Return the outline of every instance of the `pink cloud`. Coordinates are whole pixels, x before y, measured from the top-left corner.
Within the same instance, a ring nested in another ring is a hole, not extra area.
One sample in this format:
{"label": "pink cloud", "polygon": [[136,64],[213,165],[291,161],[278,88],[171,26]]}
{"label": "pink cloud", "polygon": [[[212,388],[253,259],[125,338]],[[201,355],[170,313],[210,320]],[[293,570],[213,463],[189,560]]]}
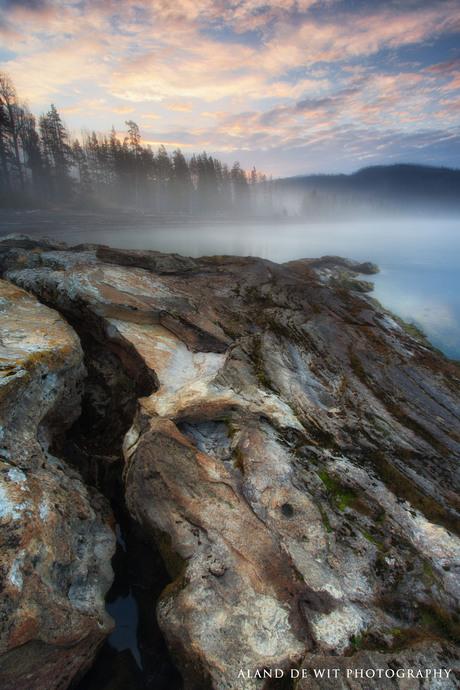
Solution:
{"label": "pink cloud", "polygon": [[122,115],[127,114],[134,112],[134,108],[130,107],[122,106],[117,106],[112,108],[113,112],[117,113]]}
{"label": "pink cloud", "polygon": [[268,70],[280,72],[301,65],[311,65],[318,61],[333,62],[340,62],[347,59],[372,54],[383,48],[397,48],[401,46],[431,39],[445,31],[451,31],[460,19],[460,8],[457,3],[452,3],[449,14],[444,7],[395,13],[385,9],[379,12],[377,5],[373,13],[366,15],[337,15],[334,20],[327,23],[318,23],[308,19],[296,27],[285,26],[267,45],[267,51],[262,57]]}
{"label": "pink cloud", "polygon": [[226,117],[227,115],[226,111],[222,111],[210,112],[205,111],[200,114],[205,117],[218,118],[220,119]]}
{"label": "pink cloud", "polygon": [[[198,147],[210,146],[247,149],[256,144],[266,150],[282,145],[331,142],[337,127],[372,130],[382,126],[403,132],[414,131],[417,126],[428,128],[441,116],[451,123],[460,86],[459,60],[445,60],[418,72],[416,63],[387,62],[386,70],[377,68],[369,75],[366,58],[383,49],[390,50],[417,43],[426,43],[460,27],[460,6],[458,1],[438,3],[401,3],[398,8],[387,3],[370,3],[365,14],[339,12],[342,3],[323,0],[242,0],[230,3],[223,0],[182,0],[176,4],[168,0],[137,0],[136,4],[110,0],[79,3],[69,0],[53,0],[37,12],[13,4],[0,37],[0,44],[16,55],[5,64],[20,93],[41,109],[43,103],[62,98],[65,114],[133,114],[134,119],[155,119],[173,139],[181,127],[199,142]],[[442,97],[447,102],[435,112],[433,105]],[[325,11],[329,5],[337,7],[335,14]]]}
{"label": "pink cloud", "polygon": [[70,107],[68,108],[61,108],[60,112],[65,115],[65,114],[69,114],[81,112],[84,110],[82,107]]}
{"label": "pink cloud", "polygon": [[434,74],[442,74],[449,73],[455,70],[459,71],[460,67],[460,59],[459,58],[431,65],[422,71],[427,72]]}
{"label": "pink cloud", "polygon": [[179,112],[191,112],[192,110],[192,104],[189,102],[175,102],[175,103],[168,104],[167,109]]}

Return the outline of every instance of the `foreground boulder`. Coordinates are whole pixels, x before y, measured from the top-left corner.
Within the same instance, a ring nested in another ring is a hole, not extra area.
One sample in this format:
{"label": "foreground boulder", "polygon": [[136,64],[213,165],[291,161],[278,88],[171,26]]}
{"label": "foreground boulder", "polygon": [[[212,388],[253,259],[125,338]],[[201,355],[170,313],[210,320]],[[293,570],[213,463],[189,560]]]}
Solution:
{"label": "foreground boulder", "polygon": [[358,677],[348,681],[346,672],[365,667],[391,669],[385,677],[366,675],[362,688],[423,687],[416,676],[390,675],[395,668],[412,669],[418,665],[443,671],[442,688],[456,688],[460,548],[458,536],[459,380],[456,366],[407,333],[402,326],[367,297],[349,271],[372,273],[376,268],[331,257],[319,262],[301,261],[284,266],[253,258],[221,257],[186,259],[173,255],[82,246],[74,250],[24,245],[3,243],[2,262],[7,279],[31,291],[63,313],[76,328],[87,332],[121,362],[132,377],[146,384],[124,444],[126,501],[131,514],[157,543],[173,579],[158,603],[157,616],[188,688],[262,688],[277,674],[299,679],[299,687],[330,687],[330,676],[317,680],[312,669],[340,669],[344,687],[360,687]]}
{"label": "foreground boulder", "polygon": [[36,690],[68,687],[73,678],[84,672],[92,663],[98,648],[113,628],[113,623],[104,610],[104,596],[112,580],[110,561],[114,548],[114,535],[108,523],[111,515],[103,498],[84,486],[76,473],[48,452],[48,448],[53,436],[63,432],[78,415],[84,370],[82,349],[73,330],[56,312],[42,305],[21,289],[0,281],[0,597],[0,684],[3,690]]}

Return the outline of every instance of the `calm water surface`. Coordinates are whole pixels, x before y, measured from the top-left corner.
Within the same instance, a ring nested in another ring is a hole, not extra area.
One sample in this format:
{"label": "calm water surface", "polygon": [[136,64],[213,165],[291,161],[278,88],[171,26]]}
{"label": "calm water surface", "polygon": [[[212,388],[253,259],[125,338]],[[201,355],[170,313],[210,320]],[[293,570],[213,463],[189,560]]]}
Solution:
{"label": "calm water surface", "polygon": [[433,344],[452,358],[460,359],[460,219],[419,219],[356,221],[338,223],[283,223],[270,222],[232,224],[224,223],[146,228],[127,227],[114,230],[107,228],[66,229],[64,238],[69,244],[91,241],[122,248],[151,249],[196,257],[204,255],[225,254],[259,256],[279,263],[306,257],[317,257],[329,254],[338,255],[362,261],[369,260],[380,265],[381,273],[371,278],[375,283],[374,296],[387,308],[423,329]]}

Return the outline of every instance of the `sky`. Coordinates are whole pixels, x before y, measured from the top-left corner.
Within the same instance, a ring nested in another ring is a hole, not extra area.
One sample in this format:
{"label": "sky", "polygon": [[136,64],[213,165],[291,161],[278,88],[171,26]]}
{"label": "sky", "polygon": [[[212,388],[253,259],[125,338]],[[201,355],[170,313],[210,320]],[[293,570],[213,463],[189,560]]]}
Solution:
{"label": "sky", "polygon": [[186,156],[204,151],[230,164],[237,160],[245,170],[253,168],[275,177],[314,173],[348,173],[370,165],[406,162],[460,168],[460,0],[150,0],[0,0],[0,72],[10,75],[20,96],[37,117],[54,103],[73,136],[81,138],[82,131],[109,132],[113,124],[121,139],[126,133],[126,120],[136,121],[144,141],[156,149],[162,143],[170,152],[179,147]]}

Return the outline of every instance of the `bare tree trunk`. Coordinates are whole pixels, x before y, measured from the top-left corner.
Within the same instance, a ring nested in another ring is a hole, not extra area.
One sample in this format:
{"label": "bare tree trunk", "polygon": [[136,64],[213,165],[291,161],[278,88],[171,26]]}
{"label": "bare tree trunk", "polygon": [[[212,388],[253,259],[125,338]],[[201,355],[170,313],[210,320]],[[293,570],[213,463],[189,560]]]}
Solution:
{"label": "bare tree trunk", "polygon": [[3,133],[0,128],[0,163],[2,176],[4,183],[5,188],[7,192],[11,192],[11,183],[6,156],[5,149],[5,145],[3,135]]}
{"label": "bare tree trunk", "polygon": [[8,112],[10,119],[14,151],[19,178],[22,192],[25,188],[24,176],[22,169],[22,165],[20,155],[18,139],[18,134],[21,126],[18,121],[19,110],[19,106],[11,103],[7,103]]}

